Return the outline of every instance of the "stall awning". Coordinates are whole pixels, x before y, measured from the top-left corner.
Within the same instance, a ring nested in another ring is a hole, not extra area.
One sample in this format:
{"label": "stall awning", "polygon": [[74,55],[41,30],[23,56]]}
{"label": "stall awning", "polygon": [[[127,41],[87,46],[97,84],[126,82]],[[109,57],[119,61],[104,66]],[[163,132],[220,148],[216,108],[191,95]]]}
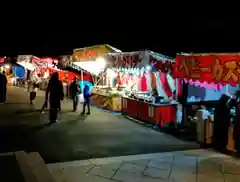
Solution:
{"label": "stall awning", "polygon": [[75,64],[78,68],[79,67],[84,70],[94,75],[99,75],[99,73],[103,71],[105,68],[101,63],[94,61],[87,61],[83,62],[73,62],[72,65],[73,69]]}
{"label": "stall awning", "polygon": [[75,49],[72,51],[74,52],[72,56],[72,61],[75,62],[86,61],[95,60],[95,59],[103,56],[108,53],[115,52],[121,52],[120,50],[111,46],[107,44],[103,44],[105,45],[98,45],[90,47]]}
{"label": "stall awning", "polygon": [[234,85],[240,83],[240,55],[222,54],[215,55],[211,55],[205,54],[207,55],[194,55],[186,56],[180,55],[176,57],[176,62],[173,74],[174,76],[175,77],[184,78],[188,80],[198,80],[202,82],[207,81],[205,82],[212,83],[219,83],[224,84],[228,83],[232,85]]}
{"label": "stall awning", "polygon": [[58,61],[56,58],[44,57],[46,58],[40,58],[33,56],[32,61],[32,62],[38,66],[45,68],[51,67],[55,67],[57,65]]}
{"label": "stall awning", "polygon": [[168,70],[172,68],[174,63],[175,63],[175,60],[167,56],[147,50],[145,51],[126,52],[120,53],[110,53],[106,55],[106,59],[111,63],[113,67],[124,68],[139,68],[146,67],[148,66],[153,67],[158,70],[164,70],[164,71]]}
{"label": "stall awning", "polygon": [[21,62],[19,61],[16,63],[31,71],[34,71],[36,69],[36,65],[28,62]]}

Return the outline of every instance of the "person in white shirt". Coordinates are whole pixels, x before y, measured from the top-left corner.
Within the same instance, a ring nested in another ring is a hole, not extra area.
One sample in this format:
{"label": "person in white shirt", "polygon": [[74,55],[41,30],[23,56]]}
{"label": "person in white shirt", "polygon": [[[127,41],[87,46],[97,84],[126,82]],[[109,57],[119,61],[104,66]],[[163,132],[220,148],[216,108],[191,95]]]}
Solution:
{"label": "person in white shirt", "polygon": [[200,109],[198,109],[198,111],[202,111],[203,115],[203,117],[204,121],[208,120],[208,119],[210,115],[210,113],[203,104],[202,106],[201,104]]}

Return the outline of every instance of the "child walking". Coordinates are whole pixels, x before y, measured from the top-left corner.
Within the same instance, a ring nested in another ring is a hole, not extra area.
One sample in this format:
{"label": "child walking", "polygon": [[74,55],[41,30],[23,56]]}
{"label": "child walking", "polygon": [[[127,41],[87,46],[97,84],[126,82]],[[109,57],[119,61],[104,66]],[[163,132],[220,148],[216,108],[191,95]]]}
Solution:
{"label": "child walking", "polygon": [[30,104],[33,104],[34,99],[35,101],[37,89],[38,85],[37,86],[36,82],[32,82],[32,84],[30,86]]}

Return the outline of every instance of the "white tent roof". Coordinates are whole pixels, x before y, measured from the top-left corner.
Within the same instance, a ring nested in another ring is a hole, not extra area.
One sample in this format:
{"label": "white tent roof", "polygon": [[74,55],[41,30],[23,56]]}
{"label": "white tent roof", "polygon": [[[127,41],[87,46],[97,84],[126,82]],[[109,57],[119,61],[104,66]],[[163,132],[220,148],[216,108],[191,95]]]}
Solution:
{"label": "white tent roof", "polygon": [[31,63],[22,61],[23,62],[19,61],[16,63],[31,71],[34,71],[36,69],[36,65]]}
{"label": "white tent roof", "polygon": [[84,70],[85,70],[90,73],[96,75],[100,75],[98,74],[106,68],[101,64],[99,62],[93,61],[85,61],[83,62],[74,62],[71,64],[78,66]]}

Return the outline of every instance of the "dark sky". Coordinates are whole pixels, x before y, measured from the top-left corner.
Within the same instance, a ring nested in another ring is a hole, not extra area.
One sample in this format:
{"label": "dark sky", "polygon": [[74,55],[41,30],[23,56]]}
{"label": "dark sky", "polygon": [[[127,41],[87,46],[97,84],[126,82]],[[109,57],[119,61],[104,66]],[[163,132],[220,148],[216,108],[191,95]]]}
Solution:
{"label": "dark sky", "polygon": [[117,25],[114,23],[100,26],[98,29],[96,27],[82,30],[82,28],[65,28],[65,31],[63,28],[48,30],[20,31],[2,32],[0,35],[0,56],[4,55],[29,54],[40,56],[54,56],[71,52],[72,48],[79,48],[99,44],[109,44],[122,50],[123,51],[130,51],[148,49],[171,56],[174,56],[176,52],[221,52],[236,51],[240,52],[240,27],[237,22],[238,17],[223,17],[215,18],[191,16],[191,18],[172,18],[162,19],[158,21],[145,21],[141,23],[127,23],[121,26]]}

